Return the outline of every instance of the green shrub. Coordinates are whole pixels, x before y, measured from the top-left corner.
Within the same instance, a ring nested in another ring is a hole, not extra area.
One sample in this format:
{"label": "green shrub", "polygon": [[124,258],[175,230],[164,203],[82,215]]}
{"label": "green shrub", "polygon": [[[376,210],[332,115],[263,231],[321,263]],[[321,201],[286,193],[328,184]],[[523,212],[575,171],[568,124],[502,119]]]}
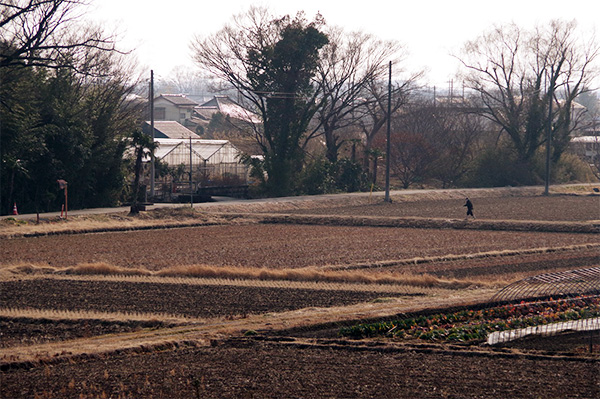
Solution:
{"label": "green shrub", "polygon": [[334,168],[330,162],[323,158],[318,158],[306,165],[300,174],[297,185],[297,190],[299,194],[315,195],[335,192],[336,187],[333,170]]}
{"label": "green shrub", "polygon": [[532,185],[540,184],[543,181],[538,173],[538,169],[537,161],[533,160],[530,164],[519,161],[514,151],[509,148],[491,148],[486,150],[475,159],[473,166],[463,181],[461,185],[472,187],[500,187],[509,186]]}
{"label": "green shrub", "polygon": [[297,185],[297,193],[311,195],[341,192],[353,192],[367,190],[369,186],[367,175],[359,163],[346,159],[340,159],[336,163],[332,163],[324,158],[317,158],[305,166],[299,177]]}
{"label": "green shrub", "polygon": [[597,181],[588,164],[577,156],[569,153],[564,153],[552,172],[553,178],[553,182],[557,184],[579,182],[592,182]]}

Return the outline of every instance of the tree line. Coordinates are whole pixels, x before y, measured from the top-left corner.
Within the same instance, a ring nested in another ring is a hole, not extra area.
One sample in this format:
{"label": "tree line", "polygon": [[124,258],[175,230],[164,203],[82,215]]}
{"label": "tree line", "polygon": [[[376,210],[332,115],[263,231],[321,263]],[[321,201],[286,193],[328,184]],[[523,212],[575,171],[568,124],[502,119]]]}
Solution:
{"label": "tree line", "polygon": [[[464,66],[462,81],[467,95],[438,97],[426,92],[420,84],[424,73],[405,71],[406,49],[396,41],[383,41],[362,32],[345,32],[340,28],[328,26],[319,14],[309,22],[301,12],[295,17],[275,18],[267,9],[253,7],[216,33],[193,41],[194,58],[198,65],[240,93],[246,105],[260,115],[264,123],[248,129],[262,148],[264,159],[248,159],[268,195],[324,192],[347,189],[347,184],[337,185],[341,175],[352,175],[353,188],[365,189],[377,183],[378,161],[389,155],[393,176],[401,187],[427,183],[443,187],[536,184],[544,181],[544,148],[547,143],[553,179],[557,182],[591,178],[589,167],[573,157],[563,156],[572,133],[583,126],[587,113],[577,106],[576,99],[588,93],[597,72],[598,45],[578,31],[575,22],[556,21],[528,30],[513,24],[496,27],[466,45],[458,57]],[[389,120],[391,124],[391,154],[385,154],[385,136],[381,133]],[[389,61],[397,72],[389,88],[387,79]],[[359,158],[354,151],[358,146],[363,151]]]}
{"label": "tree line", "polygon": [[137,84],[127,63],[125,54],[117,50],[114,37],[103,32],[101,28],[78,20],[85,2],[81,0],[11,0],[0,2],[0,136],[0,214],[10,214],[16,202],[19,212],[40,212],[60,209],[64,197],[56,180],[65,180],[69,187],[69,208],[114,206],[122,199],[128,173],[124,155],[128,146],[128,139],[139,125],[144,104],[135,97]]}
{"label": "tree line", "polygon": [[[377,186],[383,158],[389,155],[394,180],[399,187],[430,184],[442,187],[510,185],[538,183],[542,177],[543,148],[549,143],[554,180],[584,178],[586,167],[564,155],[570,134],[584,123],[585,113],[576,108],[576,100],[587,93],[595,73],[598,48],[594,41],[582,41],[574,23],[556,21],[529,31],[514,25],[500,26],[466,44],[459,58],[464,66],[465,96],[440,96],[423,89],[423,72],[405,70],[408,50],[395,41],[383,41],[372,35],[329,26],[320,14],[310,21],[301,12],[295,16],[273,16],[267,9],[252,7],[214,34],[192,40],[195,64],[238,93],[242,104],[259,115],[263,123],[244,126],[245,133],[253,138],[262,152],[260,157],[245,156],[261,194],[274,196],[364,190]],[[139,181],[138,151],[127,151],[138,134],[147,104],[138,94],[139,82],[126,54],[117,49],[116,38],[79,19],[85,0],[0,0],[0,31],[0,213],[10,213],[13,202],[19,202],[22,213],[59,209],[61,201],[57,179],[69,181],[69,205],[76,208],[116,205],[127,198],[131,180]],[[385,126],[391,124],[391,154],[385,154]],[[394,77],[388,87],[389,62],[394,67]]]}

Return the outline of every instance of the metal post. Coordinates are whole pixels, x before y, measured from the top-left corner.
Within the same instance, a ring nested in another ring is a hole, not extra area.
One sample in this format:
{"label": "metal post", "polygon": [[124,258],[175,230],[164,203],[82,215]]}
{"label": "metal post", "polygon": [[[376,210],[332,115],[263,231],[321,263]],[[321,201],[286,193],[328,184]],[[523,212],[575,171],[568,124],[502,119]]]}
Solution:
{"label": "metal post", "polygon": [[65,184],[64,190],[65,200],[65,220],[68,219],[68,184]]}
{"label": "metal post", "polygon": [[385,202],[391,202],[389,193],[390,187],[390,169],[391,147],[391,142],[390,138],[391,134],[391,105],[392,83],[392,63],[390,60],[389,65],[389,71],[388,94],[388,99],[387,122],[387,133],[386,156],[386,172],[385,195]]}
{"label": "metal post", "polygon": [[63,189],[64,190],[64,194],[65,200],[61,210],[61,219],[62,217],[62,210],[64,210],[65,214],[65,219],[67,219],[68,215],[68,183],[63,179],[58,179],[57,182],[59,186],[59,189]]}
{"label": "metal post", "polygon": [[[150,119],[150,123],[152,139],[153,145],[155,140],[154,121],[154,74],[152,69],[151,72],[149,93]],[[150,189],[150,196],[152,202],[155,195],[155,159],[154,150],[151,153],[151,166]]]}

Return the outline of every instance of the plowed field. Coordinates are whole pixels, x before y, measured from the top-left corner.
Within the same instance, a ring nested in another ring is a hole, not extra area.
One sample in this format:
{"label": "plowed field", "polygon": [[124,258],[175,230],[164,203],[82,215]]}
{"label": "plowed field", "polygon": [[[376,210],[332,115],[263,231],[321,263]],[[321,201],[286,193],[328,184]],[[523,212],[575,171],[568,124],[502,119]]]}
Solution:
{"label": "plowed field", "polygon": [[[358,320],[376,320],[401,313],[445,307],[459,307],[485,302],[497,291],[499,282],[508,283],[528,275],[600,265],[599,234],[479,229],[480,230],[288,224],[246,224],[0,239],[0,398],[89,398],[112,397],[175,398],[327,398],[532,398],[600,398],[600,358],[586,352],[587,336],[574,335],[535,340],[535,344],[517,344],[500,349],[439,344],[341,340],[336,333],[339,326]],[[600,219],[599,197],[581,196],[519,197],[473,197],[477,219],[588,222]],[[464,218],[463,198],[411,201],[403,197],[391,204],[319,205],[285,212],[330,215],[443,218]],[[199,276],[159,277],[156,272],[190,265],[205,265],[216,270],[256,270],[254,276],[228,280]],[[378,276],[419,276],[424,273],[442,282],[429,286],[422,282],[377,284],[364,282]],[[100,262],[108,265],[106,275],[65,275],[61,268]],[[338,272],[350,280],[355,274],[364,280],[329,283],[311,272]],[[131,277],[114,275],[109,266],[142,271],[153,276]],[[284,272],[297,281],[269,280],[266,272]],[[443,285],[443,279],[458,279],[459,285]],[[33,264],[38,267],[16,269],[14,265]],[[274,212],[261,204],[260,211]]]}
{"label": "plowed field", "polygon": [[421,350],[406,350],[389,347],[360,347],[328,345],[302,345],[253,341],[234,341],[207,348],[174,349],[152,353],[118,354],[79,361],[74,364],[42,367],[26,372],[4,372],[0,394],[27,397],[39,396],[67,398],[114,396],[144,398],[438,398],[538,398],[553,399],[576,398],[597,398],[600,393],[600,363],[582,360],[485,354],[463,351],[448,351],[425,348]]}
{"label": "plowed field", "polygon": [[249,224],[250,225],[216,226],[161,230],[22,238],[0,240],[0,264],[29,263],[38,263],[64,267],[83,263],[102,262],[125,267],[141,267],[152,271],[179,265],[202,264],[220,266],[239,266],[263,268],[298,268],[310,266],[339,265],[452,254],[465,254],[494,251],[557,247],[598,242],[597,235],[585,234],[436,229],[406,229],[400,228]]}
{"label": "plowed field", "polygon": [[[577,221],[596,220],[600,219],[600,196],[586,196],[557,195],[553,196],[520,196],[471,198],[474,205],[474,213],[477,218],[495,220],[534,220],[557,221]],[[464,198],[448,200],[414,199],[408,196],[390,203],[375,202],[371,204],[363,204],[356,206],[344,206],[314,207],[307,209],[288,210],[294,213],[340,215],[360,215],[405,217],[409,216],[431,218],[464,218],[466,214],[465,202]]]}

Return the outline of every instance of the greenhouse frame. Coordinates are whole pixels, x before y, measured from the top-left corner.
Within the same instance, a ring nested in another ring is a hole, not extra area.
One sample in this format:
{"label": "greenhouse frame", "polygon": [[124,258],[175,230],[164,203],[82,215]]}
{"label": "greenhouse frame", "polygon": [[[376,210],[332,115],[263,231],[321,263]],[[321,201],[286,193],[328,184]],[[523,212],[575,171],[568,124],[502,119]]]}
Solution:
{"label": "greenhouse frame", "polygon": [[174,168],[183,165],[186,172],[190,172],[190,161],[194,181],[198,182],[202,185],[209,185],[211,180],[222,180],[224,176],[234,176],[245,183],[248,175],[248,167],[240,161],[241,152],[227,140],[187,139],[173,139],[159,138],[154,140],[158,145],[154,158]]}

